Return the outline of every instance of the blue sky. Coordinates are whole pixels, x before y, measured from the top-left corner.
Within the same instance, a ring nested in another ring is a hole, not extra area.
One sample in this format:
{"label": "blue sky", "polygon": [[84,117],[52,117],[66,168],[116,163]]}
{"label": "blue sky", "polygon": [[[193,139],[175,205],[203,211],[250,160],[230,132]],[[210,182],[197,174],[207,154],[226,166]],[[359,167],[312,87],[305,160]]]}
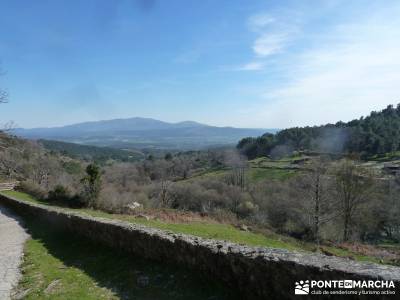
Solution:
{"label": "blue sky", "polygon": [[7,89],[10,95],[9,103],[0,105],[0,122],[12,120],[20,127],[32,127],[62,125],[83,121],[141,116],[170,121],[193,120],[215,125],[269,128],[310,125],[349,120],[400,101],[400,1],[344,1],[336,0],[316,1],[158,0],[133,0],[39,1],[1,0],[0,5],[0,61],[4,74],[0,79],[0,87]]}

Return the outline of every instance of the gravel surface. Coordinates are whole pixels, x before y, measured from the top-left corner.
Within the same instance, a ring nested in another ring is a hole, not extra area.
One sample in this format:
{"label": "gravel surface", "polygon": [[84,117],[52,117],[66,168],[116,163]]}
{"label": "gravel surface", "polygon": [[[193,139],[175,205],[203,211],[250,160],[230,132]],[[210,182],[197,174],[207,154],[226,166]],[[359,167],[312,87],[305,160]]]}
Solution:
{"label": "gravel surface", "polygon": [[10,299],[12,290],[17,286],[20,275],[19,266],[22,260],[24,243],[28,237],[28,235],[22,227],[18,218],[7,209],[0,205],[0,300],[5,300]]}

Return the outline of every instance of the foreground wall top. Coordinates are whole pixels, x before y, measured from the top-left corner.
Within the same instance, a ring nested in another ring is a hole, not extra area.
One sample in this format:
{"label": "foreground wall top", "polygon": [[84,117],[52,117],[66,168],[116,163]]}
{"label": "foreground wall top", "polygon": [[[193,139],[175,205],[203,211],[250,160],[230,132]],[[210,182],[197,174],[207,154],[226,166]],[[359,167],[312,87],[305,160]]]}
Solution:
{"label": "foreground wall top", "polygon": [[220,280],[237,289],[246,299],[290,299],[295,298],[294,289],[295,282],[309,280],[389,280],[395,282],[396,288],[400,288],[400,268],[392,266],[357,262],[347,259],[311,253],[290,251],[282,249],[259,247],[251,247],[224,241],[204,239],[199,237],[184,234],[180,234],[136,224],[115,220],[88,216],[83,214],[38,204],[25,202],[8,196],[0,195],[0,204],[5,205],[23,215],[30,215],[96,241],[107,244],[147,258],[175,263],[194,268],[208,275]]}

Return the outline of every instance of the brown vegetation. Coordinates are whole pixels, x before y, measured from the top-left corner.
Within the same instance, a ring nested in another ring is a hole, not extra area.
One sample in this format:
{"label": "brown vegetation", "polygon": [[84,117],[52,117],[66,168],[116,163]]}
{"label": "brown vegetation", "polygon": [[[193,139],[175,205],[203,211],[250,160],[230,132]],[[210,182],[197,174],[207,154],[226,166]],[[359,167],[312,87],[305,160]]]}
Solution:
{"label": "brown vegetation", "polygon": [[[247,224],[261,229],[265,228],[300,239],[323,244],[328,242],[357,241],[364,243],[376,243],[383,240],[400,241],[400,186],[398,177],[390,176],[383,178],[360,166],[357,162],[343,159],[333,161],[317,157],[303,161],[298,175],[285,180],[274,180],[270,179],[251,181],[247,176],[248,162],[234,151],[211,151],[180,153],[133,163],[111,162],[100,168],[82,161],[68,158],[46,151],[35,142],[21,140],[3,134],[1,138],[0,165],[1,176],[5,179],[15,179],[21,181],[20,189],[50,202],[73,207],[87,206],[113,213],[142,215],[168,221],[184,222],[197,221],[213,222],[213,220],[235,224]],[[224,170],[224,176],[197,176],[207,170]]]}

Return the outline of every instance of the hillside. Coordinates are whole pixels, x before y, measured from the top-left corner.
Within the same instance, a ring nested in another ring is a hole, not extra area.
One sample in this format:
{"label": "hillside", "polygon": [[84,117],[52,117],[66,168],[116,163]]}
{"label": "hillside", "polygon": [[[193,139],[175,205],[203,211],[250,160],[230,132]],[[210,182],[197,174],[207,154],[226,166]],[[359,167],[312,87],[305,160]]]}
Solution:
{"label": "hillside", "polygon": [[14,130],[14,134],[25,138],[34,139],[45,139],[77,143],[98,146],[105,146],[117,148],[160,149],[198,149],[213,146],[235,144],[242,138],[248,136],[257,136],[267,131],[276,132],[273,130],[210,126],[191,121],[187,121],[176,123],[170,123],[148,118],[137,118],[119,119],[101,121],[80,123],[61,127],[25,129],[19,128]]}
{"label": "hillside", "polygon": [[[214,219],[195,213],[162,209],[155,209],[140,211],[135,214],[113,214],[102,211],[82,208],[78,209],[73,209],[52,204],[45,200],[39,199],[25,193],[16,191],[2,191],[0,195],[9,196],[28,203],[32,203],[44,205],[47,207],[56,207],[59,211],[66,212],[71,212],[106,219],[125,221],[134,224],[139,224],[158,229],[171,231],[175,233],[188,234],[203,238],[212,239],[223,240],[244,245],[285,249],[306,252],[314,252],[318,251],[315,244],[272,232],[269,229],[261,228],[254,224],[248,227],[242,223],[230,224],[225,222],[221,223]],[[383,243],[375,246],[374,251],[365,247],[355,247],[355,245],[321,245],[321,251],[332,256],[351,258],[351,260],[372,262],[384,264],[398,265],[398,258],[400,254],[400,249],[398,244],[387,244]],[[389,251],[384,251],[388,248]]]}
{"label": "hillside", "polygon": [[387,153],[393,153],[400,150],[400,103],[396,108],[391,105],[379,112],[372,112],[369,116],[347,122],[338,122],[335,124],[329,124],[321,126],[307,127],[296,127],[283,130],[275,134],[266,133],[258,138],[247,138],[243,139],[238,143],[237,148],[250,159],[267,155],[280,156],[289,154],[293,151],[308,150],[325,153],[343,153],[356,154],[365,158],[377,155],[383,155]]}
{"label": "hillside", "polygon": [[[168,230],[174,234],[185,234],[260,247],[269,247],[308,252],[317,252],[332,256],[345,257],[349,263],[353,260],[399,265],[399,214],[398,199],[400,179],[389,176],[382,180],[381,174],[366,178],[366,169],[358,162],[338,160],[328,161],[318,165],[318,157],[301,153],[280,159],[262,158],[247,160],[233,149],[219,149],[172,153],[163,157],[154,157],[132,162],[111,162],[98,167],[83,160],[67,158],[62,150],[64,143],[49,142],[57,151],[44,150],[43,143],[15,138],[4,134],[0,139],[6,147],[1,150],[0,168],[5,180],[18,179],[21,183],[18,187],[19,191],[10,191],[1,193],[23,200],[55,208],[60,211],[79,213],[84,215],[145,225],[154,229]],[[131,284],[137,282],[135,277],[126,280],[114,274],[132,274],[131,264],[119,263],[112,251],[100,248],[80,239],[69,243],[61,242],[69,239],[60,232],[48,232],[37,218],[26,222],[34,236],[26,245],[23,278],[19,286],[20,290],[35,290],[39,299],[53,282],[63,282],[63,291],[71,295],[89,290],[96,295],[106,292],[93,287],[100,272],[96,268],[99,258],[119,267],[104,275],[105,281],[110,282],[108,276],[120,282],[125,295],[133,290]],[[342,186],[336,183],[348,172],[351,176],[345,178],[347,184],[358,187],[352,196],[362,205],[354,205],[358,217],[351,220],[350,236],[344,235],[346,223],[344,219],[346,207],[341,205]],[[315,190],[313,179],[317,174],[321,183],[317,188],[321,196],[321,212],[316,214],[313,209]],[[69,284],[68,276],[82,276],[85,280],[79,287]],[[66,268],[57,261],[54,249],[66,260],[66,265],[73,264],[77,268]],[[93,148],[73,144],[71,149],[79,154]],[[334,220],[322,224],[316,230],[313,223],[316,218]],[[90,268],[95,279],[84,277],[86,268]],[[149,290],[159,292],[158,286],[149,284]],[[152,274],[146,269],[146,277],[155,278]],[[180,289],[185,293],[191,293],[192,289]],[[68,245],[78,245],[74,249]]]}
{"label": "hillside", "polygon": [[84,145],[77,144],[57,141],[47,140],[41,140],[43,139],[37,141],[42,145],[48,150],[60,153],[67,156],[88,161],[94,161],[99,163],[103,163],[109,160],[113,160],[127,162],[141,160],[144,156],[144,154],[138,151],[124,150],[106,147],[100,147]]}

